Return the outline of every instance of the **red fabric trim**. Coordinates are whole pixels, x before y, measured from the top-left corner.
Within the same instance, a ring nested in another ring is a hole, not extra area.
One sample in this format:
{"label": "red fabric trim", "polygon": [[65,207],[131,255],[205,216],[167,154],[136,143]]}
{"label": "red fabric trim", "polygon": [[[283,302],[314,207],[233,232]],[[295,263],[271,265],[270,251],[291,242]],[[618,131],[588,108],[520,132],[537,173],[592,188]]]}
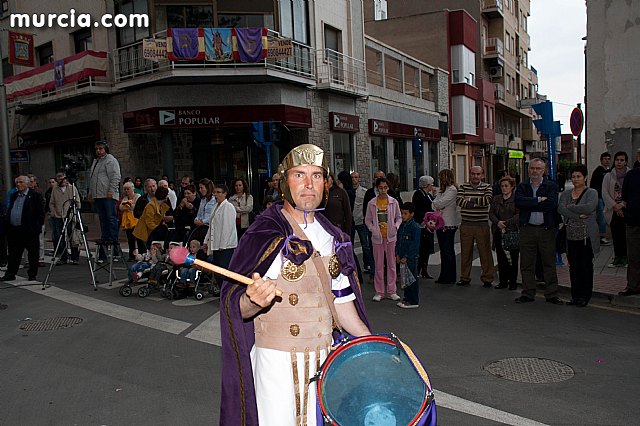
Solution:
{"label": "red fabric trim", "polygon": [[[54,66],[53,62],[18,74],[13,76],[8,77],[4,79],[5,84],[31,77],[41,73],[53,70]],[[66,64],[74,61],[88,55],[93,56],[99,58],[107,58],[107,52],[101,51],[86,50],[77,54],[64,58],[64,63]]]}
{"label": "red fabric trim", "polygon": [[12,99],[16,97],[22,96],[40,91],[45,90],[51,90],[55,89],[55,82],[51,81],[41,85],[20,91],[12,93],[7,95],[7,99],[11,100]]}

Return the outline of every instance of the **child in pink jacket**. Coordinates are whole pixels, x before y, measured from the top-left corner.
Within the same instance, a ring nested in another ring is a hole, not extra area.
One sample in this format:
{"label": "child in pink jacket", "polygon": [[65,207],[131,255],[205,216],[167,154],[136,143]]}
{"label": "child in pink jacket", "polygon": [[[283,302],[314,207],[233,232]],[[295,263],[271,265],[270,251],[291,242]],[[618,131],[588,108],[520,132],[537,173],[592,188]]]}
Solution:
{"label": "child in pink jacket", "polygon": [[[402,221],[401,213],[398,201],[392,197],[388,196],[389,184],[386,178],[378,178],[375,183],[378,195],[368,203],[365,219],[365,224],[372,234],[372,242],[375,268],[374,283],[376,294],[372,299],[378,303],[384,296],[395,301],[400,299],[396,292],[396,273],[395,250],[398,229]],[[385,279],[384,274],[385,256],[386,254],[387,278],[387,290],[385,294]]]}

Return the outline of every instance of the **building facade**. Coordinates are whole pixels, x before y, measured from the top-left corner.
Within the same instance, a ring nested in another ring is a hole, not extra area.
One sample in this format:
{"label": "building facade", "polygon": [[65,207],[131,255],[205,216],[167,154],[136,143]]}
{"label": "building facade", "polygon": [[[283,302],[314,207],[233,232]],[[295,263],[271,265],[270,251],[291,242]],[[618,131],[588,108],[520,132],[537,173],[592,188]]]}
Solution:
{"label": "building facade", "polygon": [[[328,151],[332,171],[359,171],[368,184],[375,168],[399,174],[403,190],[413,190],[415,174],[432,173],[444,162],[448,166],[446,115],[448,107],[448,73],[364,36],[362,2],[343,0],[312,2],[292,0],[270,1],[211,0],[204,2],[152,0],[127,0],[107,2],[89,0],[84,7],[95,17],[105,13],[148,14],[149,28],[52,28],[36,32],[36,69],[5,65],[10,116],[11,148],[28,150],[30,162],[14,166],[14,173],[30,171],[51,175],[71,161],[79,166],[78,188],[85,195],[95,139],[108,139],[112,153],[120,160],[123,177],[168,175],[172,181],[185,174],[197,179],[205,177],[230,185],[235,177],[247,178],[251,188],[261,188],[288,150],[302,143],[313,143]],[[188,60],[171,59],[159,47],[177,39],[170,37],[174,28],[198,28],[198,38],[208,28],[219,29],[221,49],[233,41],[223,37],[231,27],[264,28],[263,38],[269,46],[286,40],[289,51],[284,55],[267,53],[267,57],[250,63],[235,59],[219,61],[207,57]],[[403,64],[403,73],[417,70],[411,82],[422,90],[417,92],[408,85],[377,84],[368,78],[365,53]],[[20,13],[44,13],[39,1],[20,1]],[[67,75],[57,83],[53,71],[62,63]],[[56,4],[57,11],[80,7],[69,1]],[[251,192],[261,195],[260,189]]]}
{"label": "building facade", "polygon": [[586,133],[586,157],[590,171],[599,165],[599,157],[601,153],[607,151],[613,154],[618,151],[630,153],[630,162],[634,161],[635,153],[640,147],[640,105],[636,94],[640,92],[640,78],[636,71],[640,62],[636,53],[640,50],[640,3],[636,1],[618,2],[603,2],[595,0],[587,0],[587,37],[585,53],[586,57],[586,86],[585,109]]}
{"label": "building facade", "polygon": [[374,4],[365,3],[365,32],[414,56],[450,71],[450,126],[452,143],[452,163],[458,181],[467,180],[469,168],[474,165],[484,166],[489,180],[497,171],[507,169],[514,175],[522,172],[526,148],[539,138],[533,126],[530,106],[520,101],[537,97],[537,74],[529,63],[530,39],[527,28],[527,21],[530,14],[530,2],[526,0],[488,0],[474,1],[452,0],[431,0],[427,2],[399,1],[385,2],[384,17],[375,15]]}

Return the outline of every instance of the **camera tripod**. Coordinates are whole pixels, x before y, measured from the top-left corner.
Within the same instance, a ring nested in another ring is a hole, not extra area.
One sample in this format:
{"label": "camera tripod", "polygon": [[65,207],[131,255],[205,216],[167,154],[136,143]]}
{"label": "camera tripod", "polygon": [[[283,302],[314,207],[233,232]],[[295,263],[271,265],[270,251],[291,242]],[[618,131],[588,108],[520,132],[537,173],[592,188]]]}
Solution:
{"label": "camera tripod", "polygon": [[72,198],[64,202],[70,204],[67,209],[60,237],[57,242],[54,251],[52,261],[42,286],[42,290],[46,289],[48,281],[54,267],[63,254],[57,255],[64,238],[65,244],[65,250],[70,250],[71,239],[69,230],[77,226],[81,234],[82,240],[87,256],[87,260],[92,279],[92,283],[95,291],[97,291],[96,281],[93,267],[91,263],[91,256],[86,238],[85,229],[80,213],[80,211],[77,205],[79,201],[76,196],[76,189],[74,183],[69,183],[68,190],[72,191]]}

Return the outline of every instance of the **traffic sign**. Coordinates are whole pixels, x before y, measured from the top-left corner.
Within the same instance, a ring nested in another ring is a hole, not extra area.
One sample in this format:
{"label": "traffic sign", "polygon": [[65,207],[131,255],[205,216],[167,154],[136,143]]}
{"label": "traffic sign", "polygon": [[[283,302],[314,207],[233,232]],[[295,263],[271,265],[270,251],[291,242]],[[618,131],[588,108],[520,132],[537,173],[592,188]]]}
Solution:
{"label": "traffic sign", "polygon": [[581,109],[575,107],[573,110],[570,117],[570,126],[572,134],[577,137],[581,134],[583,128],[584,122],[584,118]]}

